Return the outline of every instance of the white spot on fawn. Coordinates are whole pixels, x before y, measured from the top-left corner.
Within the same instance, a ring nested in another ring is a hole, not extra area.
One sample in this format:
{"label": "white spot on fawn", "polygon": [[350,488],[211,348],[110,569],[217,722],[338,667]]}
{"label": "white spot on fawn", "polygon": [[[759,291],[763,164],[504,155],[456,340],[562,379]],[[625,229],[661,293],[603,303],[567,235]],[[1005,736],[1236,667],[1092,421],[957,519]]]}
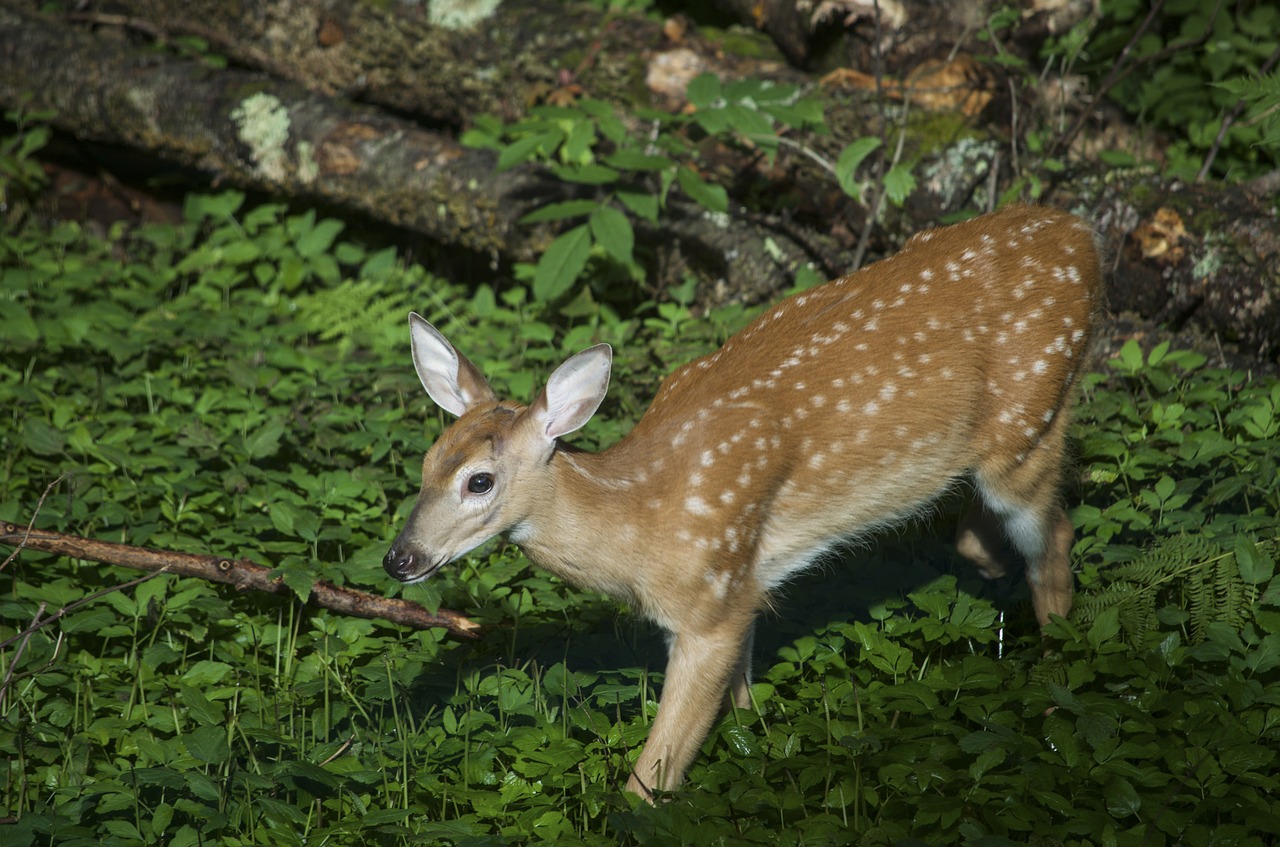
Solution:
{"label": "white spot on fawn", "polygon": [[711,513],[711,508],[703,498],[697,495],[691,495],[685,498],[685,506],[687,511],[692,514],[699,515],[705,515]]}
{"label": "white spot on fawn", "polygon": [[734,575],[729,571],[707,571],[707,585],[712,586],[712,591],[717,600],[723,600],[728,593],[728,583]]}

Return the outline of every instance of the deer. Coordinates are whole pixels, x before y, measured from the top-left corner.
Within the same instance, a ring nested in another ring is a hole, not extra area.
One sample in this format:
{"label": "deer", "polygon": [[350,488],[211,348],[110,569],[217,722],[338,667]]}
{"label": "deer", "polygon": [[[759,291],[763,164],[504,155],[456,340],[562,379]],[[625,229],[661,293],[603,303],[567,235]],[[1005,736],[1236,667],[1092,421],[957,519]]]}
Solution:
{"label": "deer", "polygon": [[621,599],[667,633],[668,658],[655,719],[625,788],[650,802],[680,785],[723,708],[749,708],[755,621],[780,585],[838,547],[910,521],[956,488],[974,492],[958,523],[956,549],[986,577],[996,579],[1021,562],[1039,627],[1071,610],[1073,529],[1060,493],[1070,415],[1100,296],[1099,260],[1091,227],[1078,217],[1046,207],[1018,204],[953,225],[918,232],[895,255],[775,303],[715,351],[674,370],[662,383],[651,405],[625,437],[601,452],[582,451],[561,440],[586,425],[605,399],[612,363],[611,346],[599,343],[564,360],[529,406],[497,397],[478,368],[416,312],[409,315],[412,362],[429,398],[455,418],[423,457],[421,492],[382,564],[391,578],[417,583],[492,538],[505,534],[535,564],[575,585]]}

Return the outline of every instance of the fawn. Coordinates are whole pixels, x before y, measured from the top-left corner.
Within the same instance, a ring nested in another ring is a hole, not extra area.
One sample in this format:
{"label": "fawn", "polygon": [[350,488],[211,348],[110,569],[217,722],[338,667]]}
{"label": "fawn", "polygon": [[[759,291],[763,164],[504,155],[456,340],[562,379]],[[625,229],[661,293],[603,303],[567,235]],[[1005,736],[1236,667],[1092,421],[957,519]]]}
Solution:
{"label": "fawn", "polygon": [[609,345],[596,345],[565,360],[530,407],[497,398],[478,369],[421,316],[410,314],[413,364],[429,396],[457,419],[426,453],[417,503],[383,562],[387,573],[404,582],[416,582],[503,532],[535,563],[577,585],[623,599],[668,632],[669,657],[656,720],[626,788],[646,798],[679,785],[725,701],[748,708],[754,621],[773,589],[842,542],[903,522],[967,477],[977,492],[958,529],[957,548],[988,577],[1003,575],[1012,551],[1024,561],[1039,624],[1071,609],[1073,528],[1058,497],[1074,382],[1082,368],[1099,290],[1099,264],[1090,227],[1073,216],[1046,208],[1017,205],[959,224],[916,234],[897,255],[778,303],[712,353],[678,369],[665,380],[648,411],[624,439],[600,453],[581,452],[558,440],[588,423],[605,396],[612,362]]}

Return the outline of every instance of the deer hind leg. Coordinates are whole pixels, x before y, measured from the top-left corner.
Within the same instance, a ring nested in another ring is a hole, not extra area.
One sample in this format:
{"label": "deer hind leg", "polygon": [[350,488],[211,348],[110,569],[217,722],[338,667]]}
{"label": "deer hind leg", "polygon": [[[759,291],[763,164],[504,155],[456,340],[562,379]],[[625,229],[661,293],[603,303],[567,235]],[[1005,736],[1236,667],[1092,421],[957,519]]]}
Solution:
{"label": "deer hind leg", "polygon": [[956,546],[959,553],[972,562],[986,579],[997,579],[1005,575],[1010,552],[1009,545],[1000,516],[989,508],[979,493],[973,500],[961,518],[956,537]]}
{"label": "deer hind leg", "polygon": [[979,470],[977,476],[978,498],[962,519],[957,540],[959,551],[975,563],[984,576],[993,577],[1004,574],[1008,547],[1022,555],[1026,564],[1026,575],[1038,621],[1043,627],[1052,615],[1067,616],[1072,604],[1073,580],[1069,555],[1074,541],[1074,529],[1061,503],[1058,489],[1065,447],[1066,413],[1060,413],[1031,453],[1017,465],[994,472]]}

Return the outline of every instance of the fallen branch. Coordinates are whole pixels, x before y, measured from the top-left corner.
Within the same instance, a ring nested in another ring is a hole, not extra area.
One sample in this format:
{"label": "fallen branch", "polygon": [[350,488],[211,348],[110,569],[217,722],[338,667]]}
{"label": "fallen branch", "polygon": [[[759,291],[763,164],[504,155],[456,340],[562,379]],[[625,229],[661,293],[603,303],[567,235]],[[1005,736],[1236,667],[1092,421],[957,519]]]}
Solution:
{"label": "fallen branch", "polygon": [[[291,595],[294,591],[280,579],[270,577],[271,569],[248,560],[157,550],[46,531],[31,530],[9,522],[0,522],[0,543],[114,565],[152,571],[165,571],[231,585],[241,591],[253,589],[272,594]],[[458,637],[478,638],[479,625],[457,612],[443,608],[432,614],[419,604],[405,600],[381,597],[319,580],[313,585],[309,599],[322,607],[351,616],[381,619],[419,629],[442,627]]]}

